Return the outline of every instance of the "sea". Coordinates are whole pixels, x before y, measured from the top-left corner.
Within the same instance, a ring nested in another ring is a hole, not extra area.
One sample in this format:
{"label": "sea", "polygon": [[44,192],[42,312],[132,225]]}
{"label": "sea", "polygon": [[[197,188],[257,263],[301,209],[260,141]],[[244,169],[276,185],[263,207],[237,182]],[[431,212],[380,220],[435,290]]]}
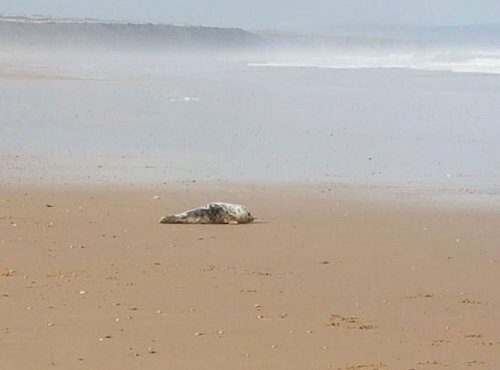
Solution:
{"label": "sea", "polygon": [[135,47],[94,49],[77,45],[39,47],[38,40],[30,45],[0,44],[0,183],[76,183],[245,183],[268,184],[355,184],[365,186],[396,186],[401,188],[454,189],[462,194],[480,195],[488,202],[498,202],[500,189],[500,46],[449,45],[415,46],[347,47],[314,49],[272,44],[255,50],[142,50]]}

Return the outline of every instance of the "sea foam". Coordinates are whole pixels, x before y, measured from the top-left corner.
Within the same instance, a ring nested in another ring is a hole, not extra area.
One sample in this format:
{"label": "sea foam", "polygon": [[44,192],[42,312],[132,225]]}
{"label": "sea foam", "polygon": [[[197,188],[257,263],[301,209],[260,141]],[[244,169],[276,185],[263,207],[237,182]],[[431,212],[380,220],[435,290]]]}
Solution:
{"label": "sea foam", "polygon": [[299,59],[299,57],[281,58],[269,59],[268,61],[248,64],[251,67],[290,67],[313,68],[348,69],[404,69],[426,71],[444,71],[462,73],[477,73],[500,74],[500,50],[498,51],[480,51],[433,53],[395,53],[387,52],[386,54],[378,53],[377,55],[363,54],[351,54],[347,53],[339,54],[334,54],[327,57],[317,58],[312,57]]}

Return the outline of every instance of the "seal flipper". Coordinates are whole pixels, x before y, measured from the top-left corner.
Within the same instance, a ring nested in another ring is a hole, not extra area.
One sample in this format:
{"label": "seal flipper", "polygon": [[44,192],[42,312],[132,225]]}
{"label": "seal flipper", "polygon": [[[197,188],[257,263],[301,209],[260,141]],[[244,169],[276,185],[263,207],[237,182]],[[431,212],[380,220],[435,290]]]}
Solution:
{"label": "seal flipper", "polygon": [[175,224],[182,223],[181,219],[177,216],[175,215],[171,215],[169,216],[165,216],[161,218],[159,222],[163,224]]}

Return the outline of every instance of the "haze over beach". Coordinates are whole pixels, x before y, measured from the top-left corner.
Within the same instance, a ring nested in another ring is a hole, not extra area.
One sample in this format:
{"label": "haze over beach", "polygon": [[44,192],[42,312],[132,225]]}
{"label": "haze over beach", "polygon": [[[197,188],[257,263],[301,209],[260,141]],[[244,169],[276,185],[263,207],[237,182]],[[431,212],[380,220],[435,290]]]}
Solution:
{"label": "haze over beach", "polygon": [[250,31],[243,29],[32,17],[8,16],[0,19],[4,96],[0,103],[3,111],[2,144],[3,181],[60,182],[161,182],[186,180],[244,182],[349,182],[390,185],[476,187],[478,192],[496,195],[500,164],[497,92],[500,59],[497,26],[455,27],[372,27],[347,27],[318,30],[318,34],[274,31]]}
{"label": "haze over beach", "polygon": [[[495,0],[373,1],[216,1],[68,1],[0,0],[0,318],[0,368],[17,369],[317,369],[355,370],[500,369],[499,219],[500,185],[500,8]],[[160,225],[159,218],[213,202],[243,203],[257,219],[248,225]]]}

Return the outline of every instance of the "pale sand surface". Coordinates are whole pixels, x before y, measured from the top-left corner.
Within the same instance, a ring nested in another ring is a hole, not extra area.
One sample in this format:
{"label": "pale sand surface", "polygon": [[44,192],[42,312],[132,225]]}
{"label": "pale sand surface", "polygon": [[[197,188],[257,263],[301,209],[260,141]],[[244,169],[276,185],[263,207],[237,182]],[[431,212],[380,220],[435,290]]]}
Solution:
{"label": "pale sand surface", "polygon": [[[277,188],[222,188],[130,188],[49,186],[33,187],[4,185],[0,189],[0,296],[0,368],[12,370],[68,369],[302,369],[500,369],[500,214],[490,210],[427,207],[395,202],[389,207],[380,202],[359,202],[339,199],[337,195],[306,188],[291,193]],[[246,204],[259,218],[255,224],[240,226],[200,226],[160,225],[157,221],[164,214],[203,204],[214,199]]]}

